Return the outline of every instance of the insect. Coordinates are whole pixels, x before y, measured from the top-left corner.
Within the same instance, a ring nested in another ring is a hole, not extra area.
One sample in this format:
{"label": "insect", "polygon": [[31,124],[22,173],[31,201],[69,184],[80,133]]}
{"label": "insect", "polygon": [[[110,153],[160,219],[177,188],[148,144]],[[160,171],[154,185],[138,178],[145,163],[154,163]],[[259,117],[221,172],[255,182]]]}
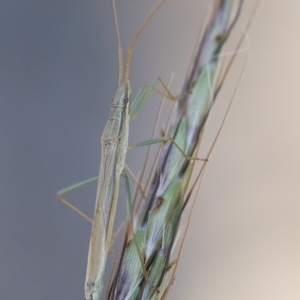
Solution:
{"label": "insect", "polygon": [[[101,157],[94,214],[88,256],[87,268],[85,284],[85,296],[87,300],[99,300],[103,287],[103,278],[107,256],[111,244],[113,227],[118,197],[120,177],[124,169],[125,159],[128,148],[129,122],[135,118],[157,83],[161,82],[167,93],[170,98],[174,99],[177,97],[172,96],[163,82],[160,78],[156,78],[149,86],[143,87],[134,99],[130,102],[131,90],[129,79],[132,48],[140,34],[153,15],[166,0],[161,0],[145,20],[133,39],[127,51],[125,66],[125,70],[123,72],[123,58],[116,12],[115,1],[112,0],[116,30],[118,44],[119,62],[119,82],[117,91],[113,100],[108,120],[101,138]],[[58,198],[69,206],[73,208],[87,219],[90,219],[64,200],[61,196],[79,187],[96,180],[96,177],[65,189],[58,193]],[[169,140],[177,145],[170,137],[163,137],[130,146],[133,147],[142,146]],[[193,159],[185,155],[183,151],[179,148],[185,158]]]}

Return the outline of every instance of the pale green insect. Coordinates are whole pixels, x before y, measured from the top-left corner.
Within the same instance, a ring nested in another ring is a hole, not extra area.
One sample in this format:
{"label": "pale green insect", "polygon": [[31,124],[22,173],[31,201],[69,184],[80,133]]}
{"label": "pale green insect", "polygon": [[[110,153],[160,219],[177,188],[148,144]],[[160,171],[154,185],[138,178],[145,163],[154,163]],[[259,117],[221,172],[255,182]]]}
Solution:
{"label": "pale green insect", "polygon": [[[123,74],[122,50],[120,44],[120,39],[115,4],[114,0],[112,0],[118,42],[119,58],[119,85],[115,96],[113,99],[110,115],[101,138],[101,157],[96,199],[89,249],[85,285],[85,298],[88,300],[98,300],[101,295],[103,287],[103,278],[108,251],[111,245],[112,233],[118,197],[120,176],[124,169],[125,159],[128,146],[129,121],[136,116],[149,96],[157,82],[160,81],[165,88],[165,85],[160,78],[155,79],[148,87],[141,89],[130,105],[131,90],[129,80],[130,66],[130,62],[132,47],[145,26],[157,10],[166,0],[161,0],[144,22],[135,36],[128,49],[125,67],[125,71]],[[60,191],[57,198],[73,208],[87,219],[90,219],[64,200],[61,196],[79,187],[95,180],[97,178],[93,178]],[[173,139],[169,138],[159,138],[157,139],[134,145],[133,146],[149,145],[150,144]],[[168,91],[170,98],[174,98]],[[134,112],[134,115],[129,114]],[[186,156],[181,150],[184,156]]]}

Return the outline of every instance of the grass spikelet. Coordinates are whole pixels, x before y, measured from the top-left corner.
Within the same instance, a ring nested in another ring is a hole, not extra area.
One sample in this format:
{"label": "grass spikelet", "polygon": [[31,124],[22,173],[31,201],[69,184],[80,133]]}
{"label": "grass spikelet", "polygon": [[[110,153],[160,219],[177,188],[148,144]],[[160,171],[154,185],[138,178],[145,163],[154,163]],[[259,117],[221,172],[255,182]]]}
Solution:
{"label": "grass spikelet", "polygon": [[[165,298],[164,288],[167,280],[167,273],[174,263],[170,261],[171,254],[182,214],[188,202],[187,191],[194,165],[192,161],[185,158],[182,154],[171,142],[166,142],[163,148],[147,198],[139,215],[137,224],[134,229],[129,225],[124,244],[119,266],[112,283],[108,295],[108,299],[118,300],[125,299],[137,299],[152,300]],[[234,0],[222,0],[216,2],[215,8],[210,21],[206,29],[195,58],[193,66],[182,90],[184,97],[180,99],[172,124],[168,133],[188,156],[192,157],[199,146],[205,123],[215,100],[216,91],[214,87],[220,54],[223,46],[229,35],[239,15],[243,1],[239,1],[234,17],[232,11],[234,4]]]}

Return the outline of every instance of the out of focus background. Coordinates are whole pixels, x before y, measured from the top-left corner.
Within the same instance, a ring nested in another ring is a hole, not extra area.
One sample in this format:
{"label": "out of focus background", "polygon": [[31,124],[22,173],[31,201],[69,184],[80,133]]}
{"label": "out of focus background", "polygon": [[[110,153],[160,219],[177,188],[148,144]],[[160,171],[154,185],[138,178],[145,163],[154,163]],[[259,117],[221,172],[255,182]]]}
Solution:
{"label": "out of focus background", "polygon": [[[55,199],[56,192],[69,185],[96,175],[99,167],[100,139],[117,85],[118,68],[116,43],[112,9],[109,0],[20,1],[3,0],[0,4],[0,165],[0,299],[84,299],[84,285],[87,254],[91,225]],[[210,161],[195,209],[178,269],[177,276],[168,299],[245,300],[267,300],[300,300],[300,191],[299,182],[300,174],[299,111],[300,45],[298,31],[299,27],[300,1],[267,0],[262,3],[249,33],[250,45],[248,52],[239,56],[242,62],[249,56],[245,72],[228,119]],[[174,73],[171,89],[175,94],[180,92],[193,51],[197,45],[197,36],[212,1],[190,0],[168,0],[152,19],[134,47],[131,72],[131,82],[133,93],[159,75],[166,80]],[[138,28],[157,1],[116,0],[123,46],[127,47]],[[130,125],[130,142],[138,142],[149,138],[158,103],[154,96],[146,105],[138,119]],[[219,125],[226,106],[232,94],[238,77],[238,72],[226,83],[208,125],[204,143],[208,147]],[[71,201],[91,216],[93,211],[96,186],[92,185],[68,196]],[[244,25],[249,18],[256,1],[246,1],[240,21],[233,34],[233,40],[245,34]],[[141,167],[143,150],[132,150],[128,155],[128,164],[136,173]],[[124,206],[120,205],[117,218],[123,217]],[[236,71],[241,71],[242,63],[236,66]],[[120,202],[124,197],[122,184]]]}

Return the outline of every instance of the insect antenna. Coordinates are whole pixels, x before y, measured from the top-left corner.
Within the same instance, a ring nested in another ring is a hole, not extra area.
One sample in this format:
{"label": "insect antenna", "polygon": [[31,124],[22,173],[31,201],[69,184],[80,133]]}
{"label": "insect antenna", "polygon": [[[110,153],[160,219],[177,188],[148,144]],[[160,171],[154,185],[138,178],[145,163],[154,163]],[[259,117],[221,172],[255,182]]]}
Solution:
{"label": "insect antenna", "polygon": [[118,47],[118,51],[119,73],[119,77],[118,82],[119,86],[124,82],[128,81],[130,73],[130,68],[132,52],[133,47],[138,38],[147,24],[156,12],[160,7],[166,0],[161,0],[152,11],[144,21],[135,35],[130,44],[127,50],[126,57],[125,67],[125,71],[124,73],[123,54],[122,48],[121,46],[120,33],[117,14],[115,0],[112,0],[112,4],[114,16],[114,21],[115,25],[116,33]]}
{"label": "insect antenna", "polygon": [[119,69],[118,82],[118,86],[122,85],[124,73],[123,68],[124,68],[123,61],[123,53],[121,43],[119,27],[117,14],[116,9],[115,0],[112,0],[112,4],[114,17],[114,22],[115,26],[116,34],[118,49],[118,59]]}
{"label": "insect antenna", "polygon": [[129,78],[130,71],[130,67],[132,52],[133,47],[138,38],[145,27],[149,21],[159,8],[166,0],[161,0],[152,11],[147,18],[146,18],[134,37],[131,42],[127,50],[125,66],[125,72],[124,81],[127,81]]}

